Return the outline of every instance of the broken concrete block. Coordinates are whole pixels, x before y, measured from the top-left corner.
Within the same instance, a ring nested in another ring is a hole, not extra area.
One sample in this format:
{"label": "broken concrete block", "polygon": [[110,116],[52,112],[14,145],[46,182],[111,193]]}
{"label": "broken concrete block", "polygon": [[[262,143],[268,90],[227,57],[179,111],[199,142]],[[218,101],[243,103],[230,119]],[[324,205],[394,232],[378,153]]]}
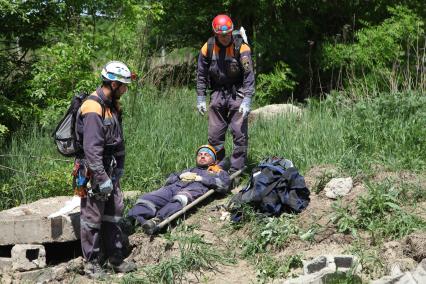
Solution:
{"label": "broken concrete block", "polygon": [[11,252],[12,266],[12,270],[21,271],[26,271],[46,267],[46,254],[45,249],[43,245],[38,245],[18,244],[13,247]]}
{"label": "broken concrete block", "polygon": [[11,269],[12,267],[12,259],[10,258],[4,257],[0,257],[0,272],[2,271],[6,271]]}
{"label": "broken concrete block", "polygon": [[257,109],[250,112],[249,117],[249,122],[250,122],[258,118],[269,119],[271,119],[277,116],[285,116],[294,115],[298,117],[302,116],[302,109],[294,105],[290,104],[271,104],[273,105],[268,105]]}
{"label": "broken concrete block", "polygon": [[411,284],[426,283],[424,282],[417,282],[413,276],[411,272],[407,272],[403,274],[403,276],[395,283],[404,284]]}
{"label": "broken concrete block", "polygon": [[337,255],[339,256],[334,256],[334,262],[337,271],[345,272],[349,270],[355,265],[356,265],[355,261],[355,257],[351,255]]}
{"label": "broken concrete block", "polygon": [[[19,244],[37,244],[59,242],[65,242],[74,241],[80,239],[80,208],[79,206],[66,214],[52,218],[48,218],[49,215],[58,211],[65,206],[73,198],[70,196],[59,196],[39,200],[30,204],[26,204],[0,212],[0,246]],[[132,198],[140,193],[139,192],[124,192],[124,198]]]}
{"label": "broken concrete block", "polygon": [[327,267],[327,261],[328,261],[326,256],[320,256],[308,262],[304,262],[304,268],[303,268],[305,276],[306,275],[311,274],[319,271]]}
{"label": "broken concrete block", "polygon": [[303,275],[301,276],[296,278],[288,279],[284,281],[284,284],[323,284],[322,277],[324,276],[320,273],[313,273],[315,274]]}
{"label": "broken concrete block", "polygon": [[412,274],[413,276],[417,282],[418,283],[426,283],[426,258],[424,259],[423,259],[417,267]]}
{"label": "broken concrete block", "polygon": [[346,195],[352,190],[353,186],[353,181],[351,177],[347,177],[349,178],[334,178],[329,181],[326,185],[324,189],[325,193],[328,198],[335,199]]}
{"label": "broken concrete block", "polygon": [[385,276],[377,280],[372,281],[371,283],[374,284],[392,284],[396,283],[401,284],[415,284],[426,283],[426,259],[423,259],[421,263],[413,270],[412,271],[408,271],[399,275]]}
{"label": "broken concrete block", "polygon": [[44,284],[51,283],[54,279],[52,273],[52,269],[53,268],[49,267],[44,269],[21,272],[14,273],[13,276],[14,283],[31,283]]}
{"label": "broken concrete block", "polygon": [[[314,273],[319,272],[326,269],[331,271],[332,273],[337,271],[344,272],[349,270],[357,264],[355,256],[349,255],[335,255],[337,256],[329,255],[324,255],[316,258],[311,261],[307,262],[304,261],[304,273],[305,275]],[[357,272],[361,267],[356,267]]]}

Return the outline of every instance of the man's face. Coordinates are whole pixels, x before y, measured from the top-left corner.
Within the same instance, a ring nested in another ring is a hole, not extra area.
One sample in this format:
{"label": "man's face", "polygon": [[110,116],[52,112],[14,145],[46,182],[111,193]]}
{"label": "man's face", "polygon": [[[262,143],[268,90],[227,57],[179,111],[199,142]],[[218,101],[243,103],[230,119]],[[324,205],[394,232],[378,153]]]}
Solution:
{"label": "man's face", "polygon": [[127,92],[128,88],[129,87],[125,84],[118,82],[114,81],[113,83],[112,81],[112,86],[113,90],[115,90],[114,94],[116,99],[119,100],[123,94]]}
{"label": "man's face", "polygon": [[230,32],[226,34],[217,34],[217,37],[220,43],[224,46],[228,46],[230,44],[232,37],[232,33]]}
{"label": "man's face", "polygon": [[214,160],[207,152],[200,151],[197,155],[196,160],[197,165],[200,166],[208,166],[212,164],[213,164]]}

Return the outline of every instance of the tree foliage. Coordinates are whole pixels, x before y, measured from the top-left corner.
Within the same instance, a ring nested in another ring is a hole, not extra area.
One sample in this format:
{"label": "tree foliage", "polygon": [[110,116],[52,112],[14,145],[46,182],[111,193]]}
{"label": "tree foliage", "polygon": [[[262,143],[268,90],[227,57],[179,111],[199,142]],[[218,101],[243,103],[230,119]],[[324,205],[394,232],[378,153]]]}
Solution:
{"label": "tree foliage", "polygon": [[[424,62],[418,63],[411,59],[414,45],[420,46],[416,52],[424,48],[424,35],[422,19],[426,18],[424,1],[416,0],[347,1],[277,0],[272,1],[258,0],[246,1],[236,0],[191,2],[179,0],[126,0],[122,1],[84,0],[20,0],[14,1],[0,0],[0,123],[0,137],[11,130],[15,130],[28,120],[37,121],[45,115],[43,108],[55,110],[66,102],[72,94],[80,89],[93,87],[98,77],[96,71],[109,60],[124,60],[144,78],[153,73],[152,66],[159,61],[151,58],[159,55],[161,50],[171,51],[177,54],[176,49],[187,50],[199,50],[211,34],[211,20],[218,13],[227,13],[232,17],[236,28],[245,27],[253,53],[258,83],[258,101],[262,103],[286,101],[289,97],[300,100],[309,96],[317,96],[343,86],[343,77],[348,77],[348,70],[365,81],[377,79],[371,70],[381,68],[381,77],[391,74],[398,67],[409,62],[409,69],[424,75]],[[392,84],[400,85],[402,79],[398,77]],[[190,78],[182,81],[193,84]]]}
{"label": "tree foliage", "polygon": [[[399,5],[397,8],[388,8],[392,16],[378,25],[364,27],[355,33],[353,42],[333,44],[329,43],[324,45],[323,60],[323,69],[342,68],[348,75],[344,77],[347,79],[345,84],[352,83],[356,85],[363,84],[369,89],[376,87],[370,84],[377,84],[377,81],[382,82],[378,88],[381,90],[392,91],[392,83],[397,89],[400,84],[404,83],[407,76],[413,75],[414,83],[419,82],[424,82],[421,78],[417,78],[420,74],[413,69],[424,68],[424,66],[419,66],[419,52],[421,52],[421,40],[425,38],[424,28],[423,30],[424,23],[418,16],[408,9]],[[355,79],[355,83],[350,81]],[[401,69],[403,77],[401,77]]]}

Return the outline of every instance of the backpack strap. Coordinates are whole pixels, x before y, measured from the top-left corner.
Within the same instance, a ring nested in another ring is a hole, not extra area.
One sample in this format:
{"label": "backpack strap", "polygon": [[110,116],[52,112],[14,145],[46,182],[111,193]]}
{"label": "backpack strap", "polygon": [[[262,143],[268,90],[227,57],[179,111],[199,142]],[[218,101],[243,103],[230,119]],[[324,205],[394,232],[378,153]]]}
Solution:
{"label": "backpack strap", "polygon": [[105,103],[99,96],[91,95],[86,99],[90,99],[93,100],[97,102],[101,105],[102,109],[102,119],[105,119],[105,107],[106,109]]}
{"label": "backpack strap", "polygon": [[234,54],[235,60],[236,58],[239,62],[240,56],[240,51],[243,41],[244,40],[240,37],[235,37],[234,40]]}
{"label": "backpack strap", "polygon": [[209,38],[207,42],[207,57],[209,61],[209,65],[211,62],[213,53],[215,42],[215,37],[213,36]]}
{"label": "backpack strap", "polygon": [[[240,51],[243,41],[244,40],[240,37],[235,37],[233,38],[234,50],[234,56],[238,61],[240,57]],[[209,63],[211,62],[214,48],[215,42],[215,37],[213,36],[209,38],[207,42],[207,57],[209,61]]]}

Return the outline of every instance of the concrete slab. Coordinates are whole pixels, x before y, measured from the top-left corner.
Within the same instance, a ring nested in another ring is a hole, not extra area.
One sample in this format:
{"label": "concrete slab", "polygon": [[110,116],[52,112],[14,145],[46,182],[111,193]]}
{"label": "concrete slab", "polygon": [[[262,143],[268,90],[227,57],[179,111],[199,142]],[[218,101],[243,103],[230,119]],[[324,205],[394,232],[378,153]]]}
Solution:
{"label": "concrete slab", "polygon": [[[11,258],[1,257],[0,258],[0,272],[2,271],[6,271],[11,269],[12,267],[12,260]],[[0,274],[1,276],[1,272]]]}
{"label": "concrete slab", "polygon": [[27,271],[35,269],[44,268],[46,265],[46,254],[44,246],[42,245],[17,244],[13,247],[11,252],[12,256],[12,270],[19,271]]}
{"label": "concrete slab", "polygon": [[[324,269],[329,269],[334,272],[337,271],[345,272],[351,269],[357,264],[355,256],[349,255],[322,255],[310,261],[303,261],[304,265],[304,274],[306,275],[315,273],[320,271]],[[356,272],[360,272],[360,265],[354,268]]]}
{"label": "concrete slab", "polygon": [[[37,244],[74,241],[79,239],[80,223],[80,208],[78,207],[64,216],[60,216],[50,219],[46,217],[64,207],[66,202],[73,198],[70,196],[59,196],[50,198],[44,199],[0,212],[0,246],[16,244]],[[134,191],[124,192],[125,198],[132,198],[140,194]]]}

